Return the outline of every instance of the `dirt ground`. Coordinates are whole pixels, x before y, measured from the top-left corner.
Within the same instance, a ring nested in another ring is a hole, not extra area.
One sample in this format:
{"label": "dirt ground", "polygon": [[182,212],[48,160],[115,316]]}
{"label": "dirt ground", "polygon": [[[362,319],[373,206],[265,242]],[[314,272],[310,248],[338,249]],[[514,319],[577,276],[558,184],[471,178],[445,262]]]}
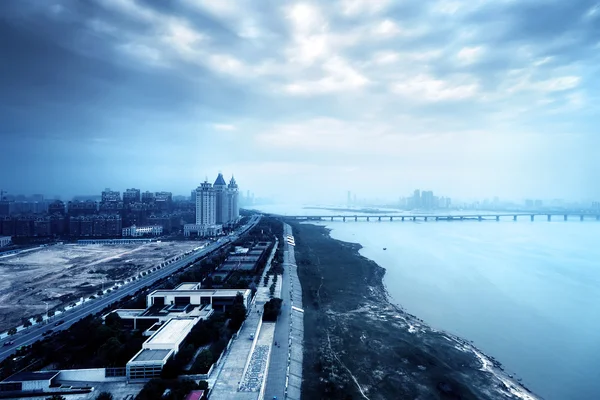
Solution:
{"label": "dirt ground", "polygon": [[451,399],[474,400],[489,399],[498,400],[512,399],[533,400],[537,398],[504,375],[499,364],[459,338],[432,329],[416,317],[409,314],[389,302],[382,281],[385,270],[357,253],[361,246],[331,239],[326,229],[319,226],[294,223],[295,249],[304,302],[304,354],[302,399]]}
{"label": "dirt ground", "polygon": [[125,245],[81,245],[71,244],[57,245],[17,255],[0,257],[0,331],[20,324],[22,318],[44,313],[46,309],[44,302],[48,302],[49,309],[66,305],[84,296],[97,292],[104,282],[105,288],[169,259],[201,245],[199,242],[154,242],[145,244]]}

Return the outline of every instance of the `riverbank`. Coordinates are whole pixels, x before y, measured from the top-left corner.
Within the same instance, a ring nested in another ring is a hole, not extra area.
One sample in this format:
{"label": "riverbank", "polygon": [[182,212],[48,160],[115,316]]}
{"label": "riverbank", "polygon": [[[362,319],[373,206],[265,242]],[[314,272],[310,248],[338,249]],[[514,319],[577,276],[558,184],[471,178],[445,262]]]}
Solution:
{"label": "riverbank", "polygon": [[460,338],[432,329],[417,318],[390,303],[382,280],[385,270],[359,254],[360,245],[338,241],[329,237],[328,230],[320,226],[293,223],[299,278],[302,284],[305,312],[304,357],[302,395],[305,399],[326,398],[384,399],[397,398],[481,399],[537,399],[532,394],[504,374],[499,363]]}

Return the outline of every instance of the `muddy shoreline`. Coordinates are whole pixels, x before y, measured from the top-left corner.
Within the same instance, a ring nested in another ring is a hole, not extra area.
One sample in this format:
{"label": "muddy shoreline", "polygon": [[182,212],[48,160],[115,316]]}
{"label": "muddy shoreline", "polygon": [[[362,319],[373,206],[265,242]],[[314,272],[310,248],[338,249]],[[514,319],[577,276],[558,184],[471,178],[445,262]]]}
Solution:
{"label": "muddy shoreline", "polygon": [[385,269],[359,254],[360,245],[331,239],[328,229],[321,226],[291,222],[296,243],[295,250],[299,276],[302,286],[305,312],[304,355],[302,393],[303,399],[463,399],[516,399],[533,400],[539,398],[504,373],[500,363],[474,347],[467,341],[444,332],[432,329],[419,319],[390,302],[383,281]]}

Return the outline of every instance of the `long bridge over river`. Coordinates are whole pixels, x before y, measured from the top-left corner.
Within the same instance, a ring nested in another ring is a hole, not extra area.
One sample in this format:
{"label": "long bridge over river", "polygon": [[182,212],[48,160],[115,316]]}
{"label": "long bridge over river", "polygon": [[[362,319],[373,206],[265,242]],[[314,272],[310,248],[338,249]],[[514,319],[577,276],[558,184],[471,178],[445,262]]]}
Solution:
{"label": "long bridge over river", "polygon": [[533,222],[536,218],[551,221],[553,219],[561,219],[565,221],[576,219],[581,221],[588,220],[593,220],[600,221],[600,213],[593,214],[582,212],[577,213],[573,212],[547,213],[514,213],[492,214],[451,215],[445,214],[436,215],[428,214],[381,214],[359,215],[317,215],[313,216],[301,215],[290,216],[286,215],[279,216],[286,219],[313,221],[380,221],[447,221],[461,221],[474,220],[478,221],[491,220],[499,221],[502,219],[511,219],[516,222],[519,218],[528,219]]}

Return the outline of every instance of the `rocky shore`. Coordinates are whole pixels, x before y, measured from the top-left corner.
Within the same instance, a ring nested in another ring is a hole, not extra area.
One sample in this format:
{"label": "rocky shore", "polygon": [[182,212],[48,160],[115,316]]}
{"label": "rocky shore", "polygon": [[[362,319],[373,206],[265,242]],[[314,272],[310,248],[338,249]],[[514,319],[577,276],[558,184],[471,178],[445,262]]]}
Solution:
{"label": "rocky shore", "polygon": [[359,254],[360,245],[330,239],[327,228],[308,224],[292,223],[296,246],[295,250],[299,276],[302,285],[305,315],[303,380],[302,395],[305,399],[485,399],[510,399],[535,400],[539,398],[504,373],[499,362],[472,346],[468,341],[428,327],[423,321],[390,303],[382,279],[386,270]]}

